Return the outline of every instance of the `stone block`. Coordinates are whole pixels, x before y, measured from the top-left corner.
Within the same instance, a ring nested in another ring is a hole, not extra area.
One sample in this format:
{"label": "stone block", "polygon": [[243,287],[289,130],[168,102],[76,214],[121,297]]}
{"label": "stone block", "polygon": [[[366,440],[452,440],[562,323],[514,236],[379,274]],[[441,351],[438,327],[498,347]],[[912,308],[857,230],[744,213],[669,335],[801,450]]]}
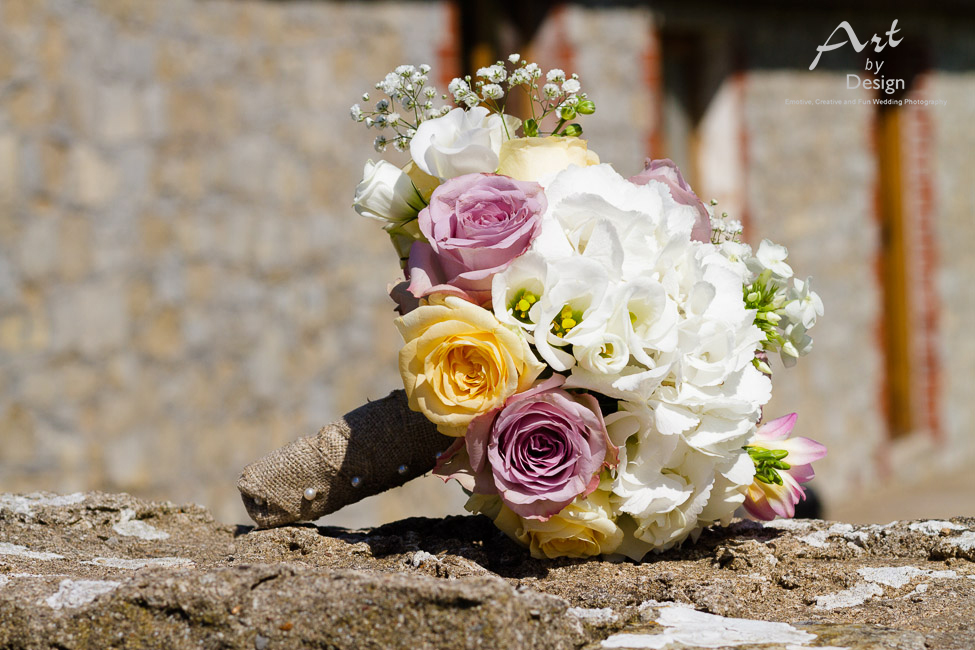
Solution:
{"label": "stone block", "polygon": [[90,271],[92,267],[92,237],[90,221],[86,218],[75,216],[66,216],[60,220],[57,241],[57,261],[61,279],[68,282],[74,282],[83,279]]}
{"label": "stone block", "polygon": [[214,123],[208,109],[208,98],[206,90],[197,87],[177,86],[171,86],[167,96],[167,123],[173,134],[183,138],[201,137],[207,135]]}
{"label": "stone block", "polygon": [[165,307],[152,316],[139,334],[138,347],[156,361],[173,361],[179,358],[184,346],[181,317],[180,311],[172,307]]}
{"label": "stone block", "polygon": [[4,252],[0,249],[0,310],[2,310],[3,306],[12,304],[16,302],[20,295],[20,281],[18,277],[19,272],[12,259]]}
{"label": "stone block", "polygon": [[17,136],[13,133],[0,133],[0,210],[10,211],[18,197],[20,172],[19,159],[19,145]]}
{"label": "stone block", "polygon": [[23,351],[25,335],[27,328],[27,319],[22,313],[10,313],[0,317],[0,349],[6,353],[10,354]]}
{"label": "stone block", "polygon": [[168,305],[177,305],[183,303],[185,296],[185,283],[184,270],[180,257],[173,252],[167,252],[159,260],[152,271],[155,297],[160,303]]}
{"label": "stone block", "polygon": [[287,157],[281,157],[276,160],[271,171],[270,188],[273,196],[280,204],[291,207],[301,206],[307,199],[309,187],[309,181],[307,172],[304,166]]}
{"label": "stone block", "polygon": [[49,303],[53,320],[53,347],[60,351],[76,351],[88,356],[101,355],[124,344],[129,336],[130,323],[124,284],[121,280],[109,278],[89,281],[75,286],[59,288],[52,293]]}
{"label": "stone block", "polygon": [[105,144],[120,144],[144,137],[146,131],[144,109],[144,105],[138,89],[134,84],[118,82],[100,86],[97,90],[98,120],[97,135]]}
{"label": "stone block", "polygon": [[13,126],[22,130],[30,130],[41,127],[47,124],[52,116],[54,107],[53,89],[39,83],[32,83],[28,82],[13,86],[9,91],[5,100],[6,112]]}
{"label": "stone block", "polygon": [[59,80],[64,74],[66,57],[69,48],[63,26],[56,19],[47,19],[42,31],[38,57],[44,77],[51,80]]}
{"label": "stone block", "polygon": [[61,399],[77,404],[85,402],[96,396],[97,392],[104,386],[104,379],[100,369],[97,365],[78,361],[61,364],[59,371],[58,391]]}
{"label": "stone block", "polygon": [[74,187],[73,198],[84,207],[93,208],[100,208],[105,206],[115,195],[118,189],[119,179],[118,171],[93,147],[83,144],[75,146],[71,154],[71,161]]}
{"label": "stone block", "polygon": [[140,251],[147,259],[155,260],[164,252],[170,249],[174,243],[173,227],[170,219],[151,213],[141,215],[138,225],[140,232]]}
{"label": "stone block", "polygon": [[145,490],[152,481],[152,467],[154,460],[151,455],[151,447],[148,443],[145,432],[136,431],[114,439],[107,445],[103,456],[107,481],[121,490],[130,491]]}
{"label": "stone block", "polygon": [[60,223],[57,219],[49,216],[35,216],[28,219],[24,225],[17,251],[17,260],[18,266],[25,279],[35,281],[42,280],[54,272],[58,265]]}
{"label": "stone block", "polygon": [[141,91],[141,101],[144,111],[147,137],[154,140],[164,137],[169,129],[166,117],[166,90],[164,86],[158,83],[148,83]]}
{"label": "stone block", "polygon": [[45,292],[36,286],[26,286],[22,293],[22,304],[26,311],[27,318],[26,323],[24,349],[32,352],[42,350],[49,346],[51,338],[51,324]]}
{"label": "stone block", "polygon": [[216,274],[215,267],[211,264],[206,262],[192,263],[186,268],[185,277],[186,294],[190,301],[204,303],[210,300],[214,293],[216,286]]}
{"label": "stone block", "polygon": [[152,176],[153,192],[162,196],[173,195],[195,203],[202,199],[207,188],[204,183],[203,164],[199,155],[187,150],[173,151],[171,155],[160,160]]}
{"label": "stone block", "polygon": [[5,40],[0,40],[0,79],[8,80],[13,79],[19,63],[17,54],[11,43]]}
{"label": "stone block", "polygon": [[[38,449],[37,441],[35,437],[35,415],[23,402],[15,401],[6,408],[0,409],[0,437],[4,442],[0,447],[0,468],[14,468],[18,466],[29,466],[34,465]],[[3,329],[5,320],[0,320],[0,345],[2,345]]]}
{"label": "stone block", "polygon": [[48,138],[40,141],[40,162],[43,187],[45,192],[54,199],[68,198],[64,190],[67,180],[70,161],[68,144],[62,139]]}

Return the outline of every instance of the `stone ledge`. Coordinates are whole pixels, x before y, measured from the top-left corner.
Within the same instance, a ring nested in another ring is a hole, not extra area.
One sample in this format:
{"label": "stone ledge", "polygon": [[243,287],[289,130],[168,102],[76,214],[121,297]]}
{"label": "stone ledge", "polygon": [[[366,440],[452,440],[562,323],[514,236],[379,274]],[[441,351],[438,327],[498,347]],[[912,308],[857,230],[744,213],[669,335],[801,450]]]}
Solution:
{"label": "stone ledge", "polygon": [[724,647],[969,648],[975,645],[975,518],[862,526],[806,520],[760,524],[740,520],[726,529],[706,530],[696,544],[655,556],[644,563],[533,559],[482,518],[408,519],[374,529],[359,531],[306,525],[267,530],[219,524],[202,507],[146,502],[123,494],[0,495],[0,648],[471,648],[711,648],[716,638]]}

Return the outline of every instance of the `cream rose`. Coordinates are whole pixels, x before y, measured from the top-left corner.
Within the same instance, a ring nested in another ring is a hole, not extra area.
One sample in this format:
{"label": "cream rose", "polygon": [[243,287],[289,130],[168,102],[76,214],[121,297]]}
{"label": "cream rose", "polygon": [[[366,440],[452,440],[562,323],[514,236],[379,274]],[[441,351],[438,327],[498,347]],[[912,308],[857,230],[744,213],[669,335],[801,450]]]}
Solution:
{"label": "cream rose", "polygon": [[475,495],[467,506],[469,510],[476,511],[492,517],[496,526],[514,540],[528,547],[533,557],[541,559],[563,557],[581,558],[613,553],[623,540],[623,532],[612,519],[612,509],[607,492],[598,490],[585,497],[576,499],[557,514],[544,521],[520,517],[502,504],[499,509],[495,503]]}
{"label": "cream rose", "polygon": [[399,355],[399,366],[411,409],[423,413],[445,435],[462,436],[475,416],[501,406],[509,396],[528,389],[544,367],[535,357],[522,333],[499,322],[491,312],[459,298],[451,296],[433,296],[429,304],[421,306],[395,321],[405,343]]}
{"label": "cream rose", "polygon": [[514,139],[503,142],[500,148],[498,174],[506,175],[518,180],[539,182],[545,178],[565,169],[571,165],[583,167],[599,164],[598,154],[588,150],[586,141],[575,137],[551,137],[535,137]]}

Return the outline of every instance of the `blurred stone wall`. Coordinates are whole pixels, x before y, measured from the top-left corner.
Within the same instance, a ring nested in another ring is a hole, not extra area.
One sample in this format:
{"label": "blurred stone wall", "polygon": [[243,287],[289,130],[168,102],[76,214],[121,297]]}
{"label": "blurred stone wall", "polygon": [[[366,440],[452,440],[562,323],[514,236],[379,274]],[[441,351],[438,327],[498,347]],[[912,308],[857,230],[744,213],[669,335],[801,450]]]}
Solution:
{"label": "blurred stone wall", "polygon": [[396,354],[399,344],[385,287],[398,276],[395,256],[382,231],[350,210],[364,160],[372,155],[371,135],[348,119],[348,107],[396,64],[406,61],[437,63],[438,49],[451,46],[448,14],[441,4],[111,0],[1,0],[0,5],[0,487],[3,491],[104,489],[206,504],[225,520],[245,520],[233,483],[244,464],[397,386]]}

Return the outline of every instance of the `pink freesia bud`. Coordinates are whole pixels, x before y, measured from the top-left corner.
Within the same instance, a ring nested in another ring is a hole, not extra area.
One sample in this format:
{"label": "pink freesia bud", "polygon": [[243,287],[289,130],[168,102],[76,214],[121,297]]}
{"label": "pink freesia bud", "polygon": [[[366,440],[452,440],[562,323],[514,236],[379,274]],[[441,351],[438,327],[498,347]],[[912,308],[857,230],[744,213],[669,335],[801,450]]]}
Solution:
{"label": "pink freesia bud", "polygon": [[705,205],[692,190],[690,186],[684,179],[675,163],[669,159],[652,160],[647,158],[644,170],[628,179],[632,183],[639,185],[645,185],[652,180],[660,182],[667,186],[674,200],[680,204],[694,207],[698,213],[691,235],[693,240],[711,242],[711,229],[710,216]]}
{"label": "pink freesia bud", "polygon": [[[796,503],[805,498],[805,491],[801,484],[810,481],[815,475],[811,464],[825,456],[827,451],[824,445],[805,437],[789,438],[798,416],[793,413],[768,422],[759,428],[752,443],[746,447],[756,464],[756,478],[748,489],[744,505],[747,512],[757,519],[772,520],[777,516],[788,518],[794,517]],[[777,476],[782,483],[772,481]]]}

